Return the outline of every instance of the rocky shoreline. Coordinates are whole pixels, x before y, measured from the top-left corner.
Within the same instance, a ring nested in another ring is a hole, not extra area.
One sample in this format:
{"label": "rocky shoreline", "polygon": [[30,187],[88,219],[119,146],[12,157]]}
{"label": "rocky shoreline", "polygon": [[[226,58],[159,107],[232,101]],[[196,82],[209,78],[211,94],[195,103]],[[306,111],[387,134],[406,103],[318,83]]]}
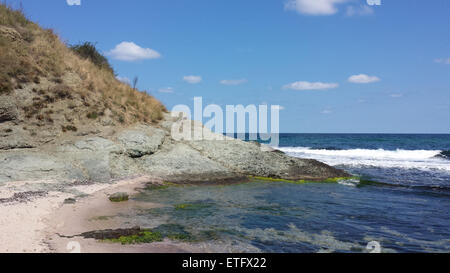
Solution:
{"label": "rocky shoreline", "polygon": [[[273,179],[320,181],[337,177],[349,177],[347,173],[313,160],[292,158],[267,146],[251,142],[247,142],[215,135],[219,140],[176,141],[171,135],[171,129],[174,123],[188,121],[167,115],[159,125],[137,125],[130,128],[115,129],[106,127],[90,133],[61,138],[33,148],[10,148],[7,137],[2,139],[2,143],[6,143],[0,151],[0,239],[3,243],[0,252],[67,252],[66,245],[71,239],[61,237],[56,234],[74,235],[97,230],[127,228],[116,222],[101,222],[102,226],[96,226],[86,220],[90,213],[98,214],[105,209],[114,211],[129,210],[136,205],[132,200],[126,202],[114,204],[107,198],[112,194],[124,189],[126,193],[133,194],[136,188],[148,185],[176,184],[187,185],[246,183],[252,176]],[[106,245],[82,238],[76,238],[86,247],[83,251],[94,252],[115,252],[119,251],[140,252],[152,251],[157,252],[202,252],[208,249],[183,243],[178,244],[166,240],[154,243],[152,247]],[[200,130],[204,133],[214,135],[200,124],[193,122],[192,131]]]}
{"label": "rocky shoreline", "polygon": [[[294,180],[305,180],[318,181],[335,177],[347,177],[346,173],[314,160],[292,158],[281,152],[264,145],[223,137],[223,140],[208,140],[176,141],[171,136],[172,125],[176,122],[181,122],[179,118],[174,118],[167,114],[164,120],[157,126],[141,125],[121,129],[116,132],[110,128],[99,128],[96,134],[80,134],[76,136],[56,139],[51,142],[34,148],[22,149],[6,149],[11,146],[8,140],[15,142],[15,137],[3,138],[4,145],[0,151],[0,183],[15,181],[54,180],[61,184],[69,183],[106,182],[116,179],[139,175],[150,175],[171,183],[228,183],[247,180],[247,176],[267,177]],[[195,123],[192,130],[204,130],[203,126]]]}

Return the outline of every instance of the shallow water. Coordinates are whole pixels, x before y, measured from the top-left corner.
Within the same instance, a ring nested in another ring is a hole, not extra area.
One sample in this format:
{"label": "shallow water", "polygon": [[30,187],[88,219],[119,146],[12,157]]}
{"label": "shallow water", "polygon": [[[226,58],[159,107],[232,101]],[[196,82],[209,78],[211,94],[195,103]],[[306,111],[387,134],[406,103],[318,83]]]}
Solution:
{"label": "shallow water", "polygon": [[171,187],[164,189],[149,189],[137,197],[138,200],[166,204],[164,208],[142,211],[133,217],[137,224],[148,227],[156,227],[169,224],[182,229],[195,241],[206,242],[220,250],[221,245],[228,245],[223,251],[244,252],[367,252],[367,244],[372,241],[379,241],[383,252],[448,252],[450,248],[450,211],[449,194],[445,192],[392,187],[381,185],[368,185],[353,183],[317,183],[299,185],[280,182],[255,182],[238,185],[218,186]]}
{"label": "shallow water", "polygon": [[139,200],[165,204],[165,208],[130,213],[129,218],[139,225],[152,228],[157,227],[166,233],[182,234],[179,238],[206,245],[206,250],[226,252],[367,252],[368,243],[374,241],[379,243],[383,252],[450,252],[450,160],[448,152],[450,148],[450,135],[367,135],[355,134],[333,135],[311,134],[281,134],[279,149],[292,156],[316,159],[345,170],[361,178],[360,180],[341,181],[337,183],[292,184],[280,182],[255,182],[232,186],[173,187],[165,189],[150,189],[137,196]]}

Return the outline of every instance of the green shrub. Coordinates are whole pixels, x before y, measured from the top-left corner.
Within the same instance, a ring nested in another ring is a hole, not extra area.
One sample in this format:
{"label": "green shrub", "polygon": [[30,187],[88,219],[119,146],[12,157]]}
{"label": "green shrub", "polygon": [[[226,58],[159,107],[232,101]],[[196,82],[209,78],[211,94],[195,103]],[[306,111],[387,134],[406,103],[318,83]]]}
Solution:
{"label": "green shrub", "polygon": [[62,131],[65,132],[69,131],[76,132],[77,132],[78,129],[74,126],[72,125],[68,125],[66,126],[62,126]]}
{"label": "green shrub", "polygon": [[120,123],[125,123],[125,118],[123,114],[120,114],[118,118],[118,119]]}
{"label": "green shrub", "polygon": [[76,54],[85,59],[89,60],[97,66],[102,69],[106,69],[112,73],[114,73],[113,69],[106,58],[98,51],[93,43],[88,42],[84,42],[83,44],[69,46]]}
{"label": "green shrub", "polygon": [[90,119],[97,119],[98,117],[98,113],[96,112],[91,112],[87,114],[87,118]]}

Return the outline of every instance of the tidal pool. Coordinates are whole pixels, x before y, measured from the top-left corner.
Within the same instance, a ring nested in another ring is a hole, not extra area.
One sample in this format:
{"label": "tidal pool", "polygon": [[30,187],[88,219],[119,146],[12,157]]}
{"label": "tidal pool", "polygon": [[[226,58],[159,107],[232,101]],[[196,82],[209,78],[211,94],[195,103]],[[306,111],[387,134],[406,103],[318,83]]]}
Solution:
{"label": "tidal pool", "polygon": [[209,250],[223,252],[274,252],[278,253],[301,252],[368,252],[367,244],[375,242],[380,245],[382,252],[448,252],[450,248],[450,204],[448,191],[437,191],[420,188],[416,189],[379,184],[349,183],[318,183],[292,184],[281,182],[271,182],[255,181],[249,183],[226,186],[196,186],[149,188],[134,198],[139,201],[163,204],[165,207],[131,212],[128,216],[133,223],[144,227],[156,229],[165,236],[174,240],[207,245]]}

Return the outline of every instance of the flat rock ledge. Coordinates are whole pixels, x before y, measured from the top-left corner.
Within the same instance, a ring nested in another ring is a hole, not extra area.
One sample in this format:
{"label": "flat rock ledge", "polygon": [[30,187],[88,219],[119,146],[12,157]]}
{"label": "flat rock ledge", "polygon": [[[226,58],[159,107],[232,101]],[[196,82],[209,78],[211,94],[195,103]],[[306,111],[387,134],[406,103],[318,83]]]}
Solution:
{"label": "flat rock ledge", "polygon": [[[172,124],[182,122],[168,114],[159,126],[139,125],[111,134],[102,134],[101,129],[94,135],[80,136],[75,139],[63,139],[29,149],[25,142],[22,148],[0,149],[0,182],[50,180],[69,183],[90,181],[103,182],[139,175],[149,175],[167,182],[186,184],[223,184],[236,183],[248,180],[249,176],[276,178],[290,180],[305,180],[318,181],[338,177],[350,177],[347,173],[314,160],[293,158],[279,151],[254,142],[246,142],[217,135],[217,140],[174,140],[171,135]],[[17,138],[3,136],[1,143],[11,143],[10,147],[16,147]],[[209,137],[213,134],[197,124],[192,131],[203,130]],[[3,119],[13,117],[2,114]]]}

